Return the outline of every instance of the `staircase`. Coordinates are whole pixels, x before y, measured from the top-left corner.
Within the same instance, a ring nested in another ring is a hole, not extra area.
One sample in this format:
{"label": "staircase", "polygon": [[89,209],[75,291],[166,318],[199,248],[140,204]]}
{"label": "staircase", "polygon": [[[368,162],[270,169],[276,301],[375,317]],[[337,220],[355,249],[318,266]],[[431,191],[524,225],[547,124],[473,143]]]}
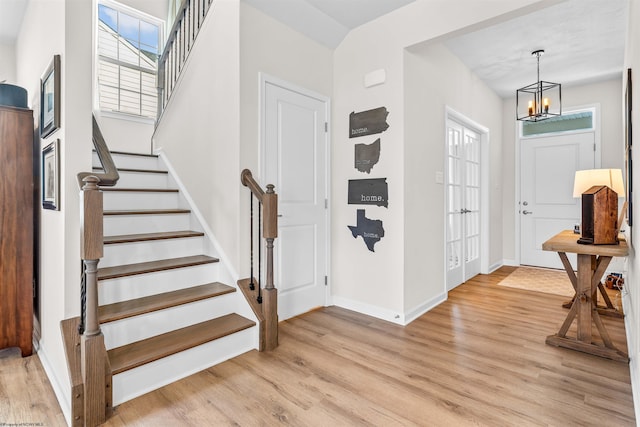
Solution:
{"label": "staircase", "polygon": [[[104,195],[104,257],[100,260],[98,272],[98,317],[112,373],[113,406],[258,347],[259,333],[256,318],[241,292],[231,285],[235,281],[215,250],[215,246],[181,193],[176,182],[158,156],[111,152],[120,175],[117,187],[101,188]],[[94,173],[101,173],[99,158],[94,154]]]}

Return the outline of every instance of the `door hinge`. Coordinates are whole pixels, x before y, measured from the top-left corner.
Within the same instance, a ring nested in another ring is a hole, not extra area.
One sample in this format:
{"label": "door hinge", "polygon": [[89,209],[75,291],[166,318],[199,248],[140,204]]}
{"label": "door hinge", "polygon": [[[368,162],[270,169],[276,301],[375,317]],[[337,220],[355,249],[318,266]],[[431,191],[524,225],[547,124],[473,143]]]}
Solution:
{"label": "door hinge", "polygon": [[328,199],[325,199],[325,209],[328,209]]}
{"label": "door hinge", "polygon": [[325,286],[328,286],[328,276],[325,275],[324,280]]}
{"label": "door hinge", "polygon": [[325,133],[328,132],[328,122],[326,122],[325,121],[324,126]]}
{"label": "door hinge", "polygon": [[593,146],[593,150],[595,153],[596,149],[596,145],[594,142]]}

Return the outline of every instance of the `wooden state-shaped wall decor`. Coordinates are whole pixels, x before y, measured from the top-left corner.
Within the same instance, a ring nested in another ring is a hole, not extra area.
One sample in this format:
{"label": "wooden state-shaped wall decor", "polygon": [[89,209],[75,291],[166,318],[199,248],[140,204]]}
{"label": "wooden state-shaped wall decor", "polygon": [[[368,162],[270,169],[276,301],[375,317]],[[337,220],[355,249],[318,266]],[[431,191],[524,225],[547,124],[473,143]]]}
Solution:
{"label": "wooden state-shaped wall decor", "polygon": [[349,138],[352,138],[369,135],[380,133],[388,129],[390,125],[385,121],[389,113],[385,106],[361,112],[351,112],[349,116]]}

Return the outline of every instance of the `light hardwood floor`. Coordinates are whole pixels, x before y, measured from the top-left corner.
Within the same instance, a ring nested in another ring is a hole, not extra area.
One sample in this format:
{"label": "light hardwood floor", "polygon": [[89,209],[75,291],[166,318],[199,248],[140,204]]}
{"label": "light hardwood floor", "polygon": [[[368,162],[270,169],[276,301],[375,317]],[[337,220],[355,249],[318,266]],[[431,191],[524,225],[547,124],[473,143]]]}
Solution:
{"label": "light hardwood floor", "polygon": [[[628,365],[573,351],[545,345],[545,337],[557,331],[568,312],[560,307],[565,297],[500,287],[495,284],[514,269],[505,267],[488,276],[478,276],[449,293],[449,300],[407,326],[403,327],[334,307],[321,309],[281,323],[279,349],[270,353],[251,352],[119,406],[106,426],[290,425],[294,426],[395,425],[452,426],[481,425],[491,426],[568,425],[618,426],[635,425]],[[36,357],[21,359],[17,355],[0,358],[0,422],[42,422],[46,425],[64,425],[62,417]],[[623,319],[604,318],[615,345],[625,349]]]}

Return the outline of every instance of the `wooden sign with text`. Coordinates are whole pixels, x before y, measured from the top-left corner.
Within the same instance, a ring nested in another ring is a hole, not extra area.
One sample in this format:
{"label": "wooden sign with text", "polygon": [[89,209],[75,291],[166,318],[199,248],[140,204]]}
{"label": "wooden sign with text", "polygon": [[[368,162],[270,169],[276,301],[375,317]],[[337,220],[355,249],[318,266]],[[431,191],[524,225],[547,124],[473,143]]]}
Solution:
{"label": "wooden sign with text", "polygon": [[374,109],[356,113],[354,112],[350,113],[349,118],[349,138],[352,138],[380,133],[388,129],[390,125],[385,121],[389,113],[385,106]]}
{"label": "wooden sign with text", "polygon": [[348,204],[374,205],[388,207],[388,186],[385,178],[379,178],[375,179],[348,180]]}

